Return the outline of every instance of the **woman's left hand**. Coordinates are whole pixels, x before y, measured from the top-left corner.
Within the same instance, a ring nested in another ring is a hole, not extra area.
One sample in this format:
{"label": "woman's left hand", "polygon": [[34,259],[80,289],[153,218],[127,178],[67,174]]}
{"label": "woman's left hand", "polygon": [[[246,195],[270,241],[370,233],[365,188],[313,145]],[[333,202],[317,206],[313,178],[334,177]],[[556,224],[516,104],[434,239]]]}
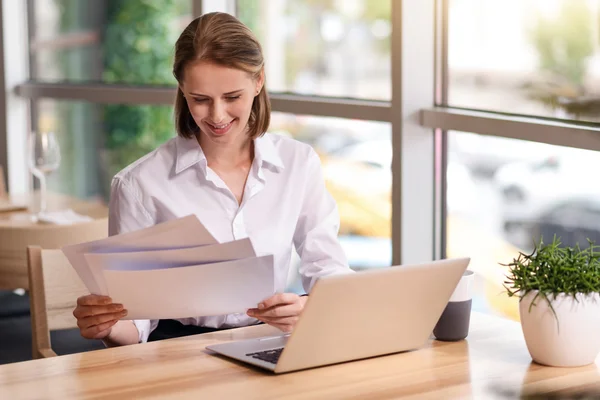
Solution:
{"label": "woman's left hand", "polygon": [[292,293],[279,293],[261,302],[257,308],[252,308],[247,311],[248,315],[268,324],[276,327],[284,332],[291,332],[294,328],[303,310],[308,297],[304,296],[299,296]]}

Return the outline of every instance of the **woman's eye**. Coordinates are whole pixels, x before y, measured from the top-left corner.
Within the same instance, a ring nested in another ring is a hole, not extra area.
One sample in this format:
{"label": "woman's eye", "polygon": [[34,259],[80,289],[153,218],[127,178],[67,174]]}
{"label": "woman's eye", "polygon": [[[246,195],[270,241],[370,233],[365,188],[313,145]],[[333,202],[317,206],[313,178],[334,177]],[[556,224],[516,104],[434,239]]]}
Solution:
{"label": "woman's eye", "polygon": [[240,98],[241,96],[239,95],[237,96],[232,96],[225,98],[229,101],[234,101]]}
{"label": "woman's eye", "polygon": [[194,97],[194,102],[197,103],[203,103],[207,101],[207,99],[195,98]]}

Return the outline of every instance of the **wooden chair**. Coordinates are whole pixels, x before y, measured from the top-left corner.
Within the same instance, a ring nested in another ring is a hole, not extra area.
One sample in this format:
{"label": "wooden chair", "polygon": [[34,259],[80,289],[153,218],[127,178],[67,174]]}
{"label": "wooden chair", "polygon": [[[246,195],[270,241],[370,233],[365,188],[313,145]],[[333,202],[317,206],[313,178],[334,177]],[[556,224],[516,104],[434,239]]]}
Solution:
{"label": "wooden chair", "polygon": [[32,226],[27,225],[23,226],[18,225],[8,228],[0,229],[0,289],[14,290],[19,288],[28,289],[29,285],[27,273],[27,247],[36,245],[46,249],[59,249],[66,245],[90,241],[104,238],[108,236],[108,218],[101,218],[92,221],[70,225],[37,224]]}
{"label": "wooden chair", "polygon": [[30,302],[32,333],[32,347],[34,359],[52,357],[57,355],[51,347],[50,336],[50,330],[56,330],[77,328],[77,322],[72,313],[76,305],[76,299],[83,295],[89,294],[89,292],[61,250],[54,249],[44,250],[38,246],[29,246],[27,250],[28,260],[28,272],[30,292]]}

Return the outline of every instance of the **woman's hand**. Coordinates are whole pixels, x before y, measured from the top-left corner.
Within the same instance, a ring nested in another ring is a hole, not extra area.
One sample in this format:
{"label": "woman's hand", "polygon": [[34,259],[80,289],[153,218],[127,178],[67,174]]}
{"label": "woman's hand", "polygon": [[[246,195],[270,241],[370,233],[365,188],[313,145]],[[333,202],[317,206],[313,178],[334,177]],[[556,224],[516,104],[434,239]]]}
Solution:
{"label": "woman's hand", "polygon": [[77,298],[77,306],[73,312],[74,317],[77,319],[77,324],[80,330],[81,336],[90,339],[104,339],[110,334],[113,326],[122,318],[128,314],[121,304],[114,304],[109,296],[89,295]]}
{"label": "woman's hand", "polygon": [[279,293],[265,300],[259,304],[257,308],[249,309],[247,312],[248,315],[268,324],[276,327],[285,332],[291,332],[294,328],[303,310],[308,297],[304,296],[299,296],[292,293]]}

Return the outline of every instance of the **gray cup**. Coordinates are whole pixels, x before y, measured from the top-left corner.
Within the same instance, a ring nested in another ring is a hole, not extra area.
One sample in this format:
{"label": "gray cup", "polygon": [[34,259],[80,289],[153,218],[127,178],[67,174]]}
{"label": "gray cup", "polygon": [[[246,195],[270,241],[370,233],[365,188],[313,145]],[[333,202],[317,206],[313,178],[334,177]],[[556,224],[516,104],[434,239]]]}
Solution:
{"label": "gray cup", "polygon": [[446,341],[456,341],[464,339],[468,336],[472,302],[472,294],[474,278],[474,273],[471,271],[466,271],[463,275],[435,327],[433,333],[437,340]]}

